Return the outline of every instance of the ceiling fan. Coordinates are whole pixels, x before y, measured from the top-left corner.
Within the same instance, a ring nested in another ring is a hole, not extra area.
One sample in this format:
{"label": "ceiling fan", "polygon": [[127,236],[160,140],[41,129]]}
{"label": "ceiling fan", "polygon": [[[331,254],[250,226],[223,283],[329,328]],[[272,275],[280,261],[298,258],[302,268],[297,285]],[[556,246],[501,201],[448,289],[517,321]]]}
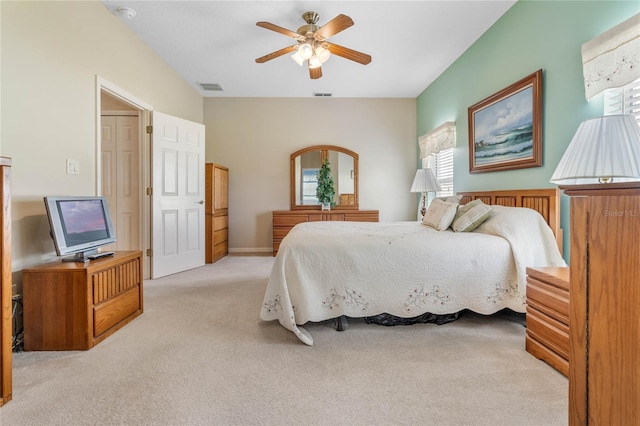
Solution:
{"label": "ceiling fan", "polygon": [[305,13],[301,16],[307,24],[302,26],[295,32],[268,22],[257,22],[256,25],[285,35],[294,38],[298,43],[278,50],[256,59],[256,63],[263,63],[294,51],[292,58],[301,66],[306,62],[308,66],[311,80],[322,77],[321,65],[333,54],[365,65],[371,62],[371,56],[327,41],[328,38],[354,25],[353,20],[342,13],[321,27],[315,26],[319,18],[318,13],[310,11]]}

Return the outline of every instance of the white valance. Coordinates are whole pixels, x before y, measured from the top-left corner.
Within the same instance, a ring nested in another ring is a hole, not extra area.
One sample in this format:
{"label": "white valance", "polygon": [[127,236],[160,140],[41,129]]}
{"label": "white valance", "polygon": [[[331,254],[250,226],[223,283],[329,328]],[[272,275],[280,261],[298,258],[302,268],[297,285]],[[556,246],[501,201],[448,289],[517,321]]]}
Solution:
{"label": "white valance", "polygon": [[445,122],[430,132],[420,137],[418,141],[420,148],[420,158],[423,159],[430,155],[438,153],[443,150],[455,147],[456,142],[455,137],[455,122]]}
{"label": "white valance", "polygon": [[585,87],[585,97],[589,99],[608,88],[620,87],[640,78],[640,13],[639,13],[586,43],[582,45],[583,72]]}

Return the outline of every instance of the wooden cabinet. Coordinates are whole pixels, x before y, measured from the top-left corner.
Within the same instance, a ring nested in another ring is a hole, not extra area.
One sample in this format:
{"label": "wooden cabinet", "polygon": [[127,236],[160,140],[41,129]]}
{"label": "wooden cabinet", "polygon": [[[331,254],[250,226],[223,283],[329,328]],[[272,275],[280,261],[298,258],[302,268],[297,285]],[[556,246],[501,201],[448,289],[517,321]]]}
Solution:
{"label": "wooden cabinet", "polygon": [[569,285],[570,273],[568,267],[544,267],[542,268],[527,268],[527,284],[526,295],[527,301],[526,322],[527,326],[525,342],[526,350],[535,357],[545,361],[566,376],[568,376],[569,364]]}
{"label": "wooden cabinet", "polygon": [[99,343],[138,316],[143,313],[143,288],[141,251],[121,251],[112,256],[93,260],[87,263],[57,261],[23,270],[24,351],[45,350],[88,350]]}
{"label": "wooden cabinet", "polygon": [[12,298],[12,290],[11,213],[11,159],[4,157],[0,157],[0,283],[0,407],[12,399]]}
{"label": "wooden cabinet", "polygon": [[281,241],[296,224],[304,222],[319,221],[345,221],[368,222],[378,222],[380,213],[376,210],[333,210],[329,211],[313,210],[292,210],[290,211],[273,211],[273,256],[276,256]]}
{"label": "wooden cabinet", "polygon": [[229,171],[226,167],[211,163],[205,163],[205,189],[206,193],[205,200],[205,263],[213,263],[228,254],[228,199]]}
{"label": "wooden cabinet", "polygon": [[570,324],[569,395],[569,425],[637,425],[640,412],[640,182],[630,183],[616,183],[562,188],[570,198],[570,237],[571,241],[570,260]]}

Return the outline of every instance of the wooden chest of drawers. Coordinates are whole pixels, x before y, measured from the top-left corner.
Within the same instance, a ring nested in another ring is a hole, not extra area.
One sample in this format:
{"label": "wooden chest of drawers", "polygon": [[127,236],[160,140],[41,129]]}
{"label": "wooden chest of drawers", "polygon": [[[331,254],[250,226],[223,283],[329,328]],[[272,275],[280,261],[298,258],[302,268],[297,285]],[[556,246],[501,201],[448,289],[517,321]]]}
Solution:
{"label": "wooden chest of drawers", "polygon": [[526,338],[526,351],[536,357],[545,361],[566,376],[568,376],[569,364],[569,267],[548,267],[546,268],[527,268],[527,288],[526,292],[527,304],[526,321],[527,325]]}
{"label": "wooden chest of drawers", "polygon": [[112,256],[94,260],[87,263],[54,261],[23,270],[24,350],[29,351],[87,350],[93,347],[143,313],[143,288],[141,251],[119,251]]}
{"label": "wooden chest of drawers", "polygon": [[290,210],[288,211],[273,211],[273,256],[276,256],[281,241],[296,224],[305,222],[318,221],[346,221],[369,222],[379,222],[379,212],[376,210],[333,210],[329,211],[313,210]]}
{"label": "wooden chest of drawers", "polygon": [[214,163],[205,163],[205,263],[212,263],[220,259],[228,254],[228,202],[229,172],[228,168]]}

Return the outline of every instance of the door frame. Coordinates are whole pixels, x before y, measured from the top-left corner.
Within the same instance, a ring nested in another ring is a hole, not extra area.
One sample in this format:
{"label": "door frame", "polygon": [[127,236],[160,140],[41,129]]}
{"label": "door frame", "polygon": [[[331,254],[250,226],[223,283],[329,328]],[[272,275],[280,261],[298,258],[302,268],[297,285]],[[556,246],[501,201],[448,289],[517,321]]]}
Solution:
{"label": "door frame", "polygon": [[151,247],[151,210],[150,197],[146,193],[146,188],[151,188],[151,149],[150,136],[146,131],[147,126],[151,124],[151,113],[154,107],[96,74],[95,87],[96,113],[95,176],[96,187],[95,189],[96,195],[101,195],[102,182],[101,123],[102,108],[101,103],[101,93],[104,92],[113,97],[139,111],[139,126],[140,160],[139,169],[141,186],[140,197],[141,214],[140,223],[141,227],[140,246],[143,253],[143,279],[150,279],[150,259],[147,254]]}

